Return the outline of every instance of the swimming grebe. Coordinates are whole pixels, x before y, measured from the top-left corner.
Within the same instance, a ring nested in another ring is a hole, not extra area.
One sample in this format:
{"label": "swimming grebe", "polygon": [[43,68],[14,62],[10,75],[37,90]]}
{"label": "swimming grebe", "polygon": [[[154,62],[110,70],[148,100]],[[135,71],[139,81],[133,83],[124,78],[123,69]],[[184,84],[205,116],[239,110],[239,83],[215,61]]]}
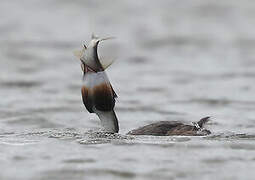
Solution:
{"label": "swimming grebe", "polygon": [[209,130],[205,129],[204,130],[204,125],[208,122],[210,117],[206,117],[204,118],[203,118],[197,122],[193,123],[193,125],[190,125],[184,124],[178,121],[162,121],[150,124],[128,132],[128,135],[146,135],[165,136],[172,136],[176,135],[187,136],[202,136],[207,135],[212,133]]}
{"label": "swimming grebe", "polygon": [[[114,110],[116,94],[104,70],[111,65],[112,62],[107,64],[103,64],[99,59],[97,51],[98,45],[100,41],[106,40],[112,38],[100,38],[92,35],[92,39],[87,48],[84,44],[83,50],[74,52],[74,53],[80,60],[83,73],[83,77],[82,96],[83,102],[87,110],[91,113],[96,113],[100,120],[102,125],[105,129],[105,131],[113,133],[118,133],[119,129],[118,120]],[[129,132],[128,135],[144,135],[167,136],[177,135],[188,136],[196,136],[207,135],[211,133],[209,130],[204,129],[204,124],[209,121],[209,117],[205,117],[200,120],[192,125],[186,125],[178,121],[162,121],[144,126]]]}

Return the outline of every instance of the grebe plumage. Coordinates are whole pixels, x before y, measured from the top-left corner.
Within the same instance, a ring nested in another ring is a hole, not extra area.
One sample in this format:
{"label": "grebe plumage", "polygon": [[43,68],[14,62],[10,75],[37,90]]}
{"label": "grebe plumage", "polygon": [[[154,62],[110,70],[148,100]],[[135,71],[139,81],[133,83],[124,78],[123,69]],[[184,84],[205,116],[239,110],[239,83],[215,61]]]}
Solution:
{"label": "grebe plumage", "polygon": [[128,135],[145,135],[164,136],[202,136],[207,135],[212,133],[209,130],[205,129],[204,130],[204,125],[208,122],[210,117],[206,117],[204,118],[203,118],[197,122],[193,123],[193,125],[188,125],[178,121],[162,121],[150,124],[128,132]]}

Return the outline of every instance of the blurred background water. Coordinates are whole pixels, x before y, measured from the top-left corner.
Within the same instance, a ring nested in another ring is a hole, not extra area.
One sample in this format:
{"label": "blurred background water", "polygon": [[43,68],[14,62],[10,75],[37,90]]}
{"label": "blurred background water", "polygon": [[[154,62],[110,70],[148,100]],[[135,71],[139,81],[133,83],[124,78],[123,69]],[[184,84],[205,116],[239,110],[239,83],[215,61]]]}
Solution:
{"label": "blurred background water", "polygon": [[[220,1],[200,0],[181,1],[173,0],[151,1],[120,1],[46,0],[42,1],[34,0],[0,0],[0,7],[0,170],[0,179],[16,180],[41,179],[163,179],[254,179],[255,147],[254,141],[255,121],[255,98],[254,94],[255,66],[255,2],[247,0],[240,1],[224,0]],[[116,103],[116,110],[120,125],[120,134],[112,137],[88,131],[100,128],[98,117],[87,113],[81,101],[80,91],[82,75],[79,62],[72,54],[73,50],[81,48],[82,43],[88,43],[93,32],[102,37],[115,36],[115,40],[102,43],[99,48],[100,57],[117,57],[116,62],[106,71],[119,98]],[[208,115],[213,117],[208,128],[214,133],[208,138],[200,137],[129,137],[124,135],[130,130],[149,123],[162,120],[179,120],[189,123]]]}

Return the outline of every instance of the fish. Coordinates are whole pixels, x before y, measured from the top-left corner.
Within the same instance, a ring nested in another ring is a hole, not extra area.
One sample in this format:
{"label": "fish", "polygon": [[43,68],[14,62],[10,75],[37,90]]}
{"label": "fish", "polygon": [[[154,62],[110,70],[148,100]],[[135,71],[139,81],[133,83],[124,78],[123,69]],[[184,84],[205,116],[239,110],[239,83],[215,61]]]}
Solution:
{"label": "fish", "polygon": [[81,62],[81,66],[83,73],[83,81],[81,91],[83,104],[89,113],[95,113],[99,117],[102,126],[106,132],[115,133],[119,133],[119,128],[118,119],[114,110],[117,95],[113,88],[105,71],[113,62],[107,63],[102,63],[103,61],[99,59],[98,53],[97,51],[99,42],[110,39],[113,37],[104,38],[100,38],[92,34],[92,38],[87,47],[85,44],[81,50],[73,52],[75,56],[78,57]]}

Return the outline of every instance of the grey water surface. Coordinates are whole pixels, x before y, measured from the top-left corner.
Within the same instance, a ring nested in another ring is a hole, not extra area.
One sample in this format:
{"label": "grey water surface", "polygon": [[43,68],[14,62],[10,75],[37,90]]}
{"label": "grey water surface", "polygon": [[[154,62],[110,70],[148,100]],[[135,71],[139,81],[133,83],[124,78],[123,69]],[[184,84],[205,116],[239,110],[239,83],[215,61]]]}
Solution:
{"label": "grey water surface", "polygon": [[[120,179],[161,179],[227,179],[231,180],[254,179],[255,173],[255,16],[255,2],[247,0],[238,1],[228,0],[215,1],[203,0],[178,1],[174,0],[151,1],[139,0],[110,1],[56,0],[0,0],[0,7],[0,176],[0,180],[41,180]],[[72,51],[81,48],[82,43],[88,43],[92,32],[103,37],[116,36],[115,40],[102,42],[99,48],[100,57],[116,59],[115,63],[107,69],[107,73],[118,96],[115,109],[120,122],[120,134],[106,134],[101,132],[98,117],[87,112],[82,103],[80,92],[82,77],[79,61],[73,56]],[[124,135],[130,130],[154,122],[164,120],[179,120],[189,124],[205,116],[211,116],[212,120],[207,127],[214,133],[207,137],[174,137],[128,136]]]}

